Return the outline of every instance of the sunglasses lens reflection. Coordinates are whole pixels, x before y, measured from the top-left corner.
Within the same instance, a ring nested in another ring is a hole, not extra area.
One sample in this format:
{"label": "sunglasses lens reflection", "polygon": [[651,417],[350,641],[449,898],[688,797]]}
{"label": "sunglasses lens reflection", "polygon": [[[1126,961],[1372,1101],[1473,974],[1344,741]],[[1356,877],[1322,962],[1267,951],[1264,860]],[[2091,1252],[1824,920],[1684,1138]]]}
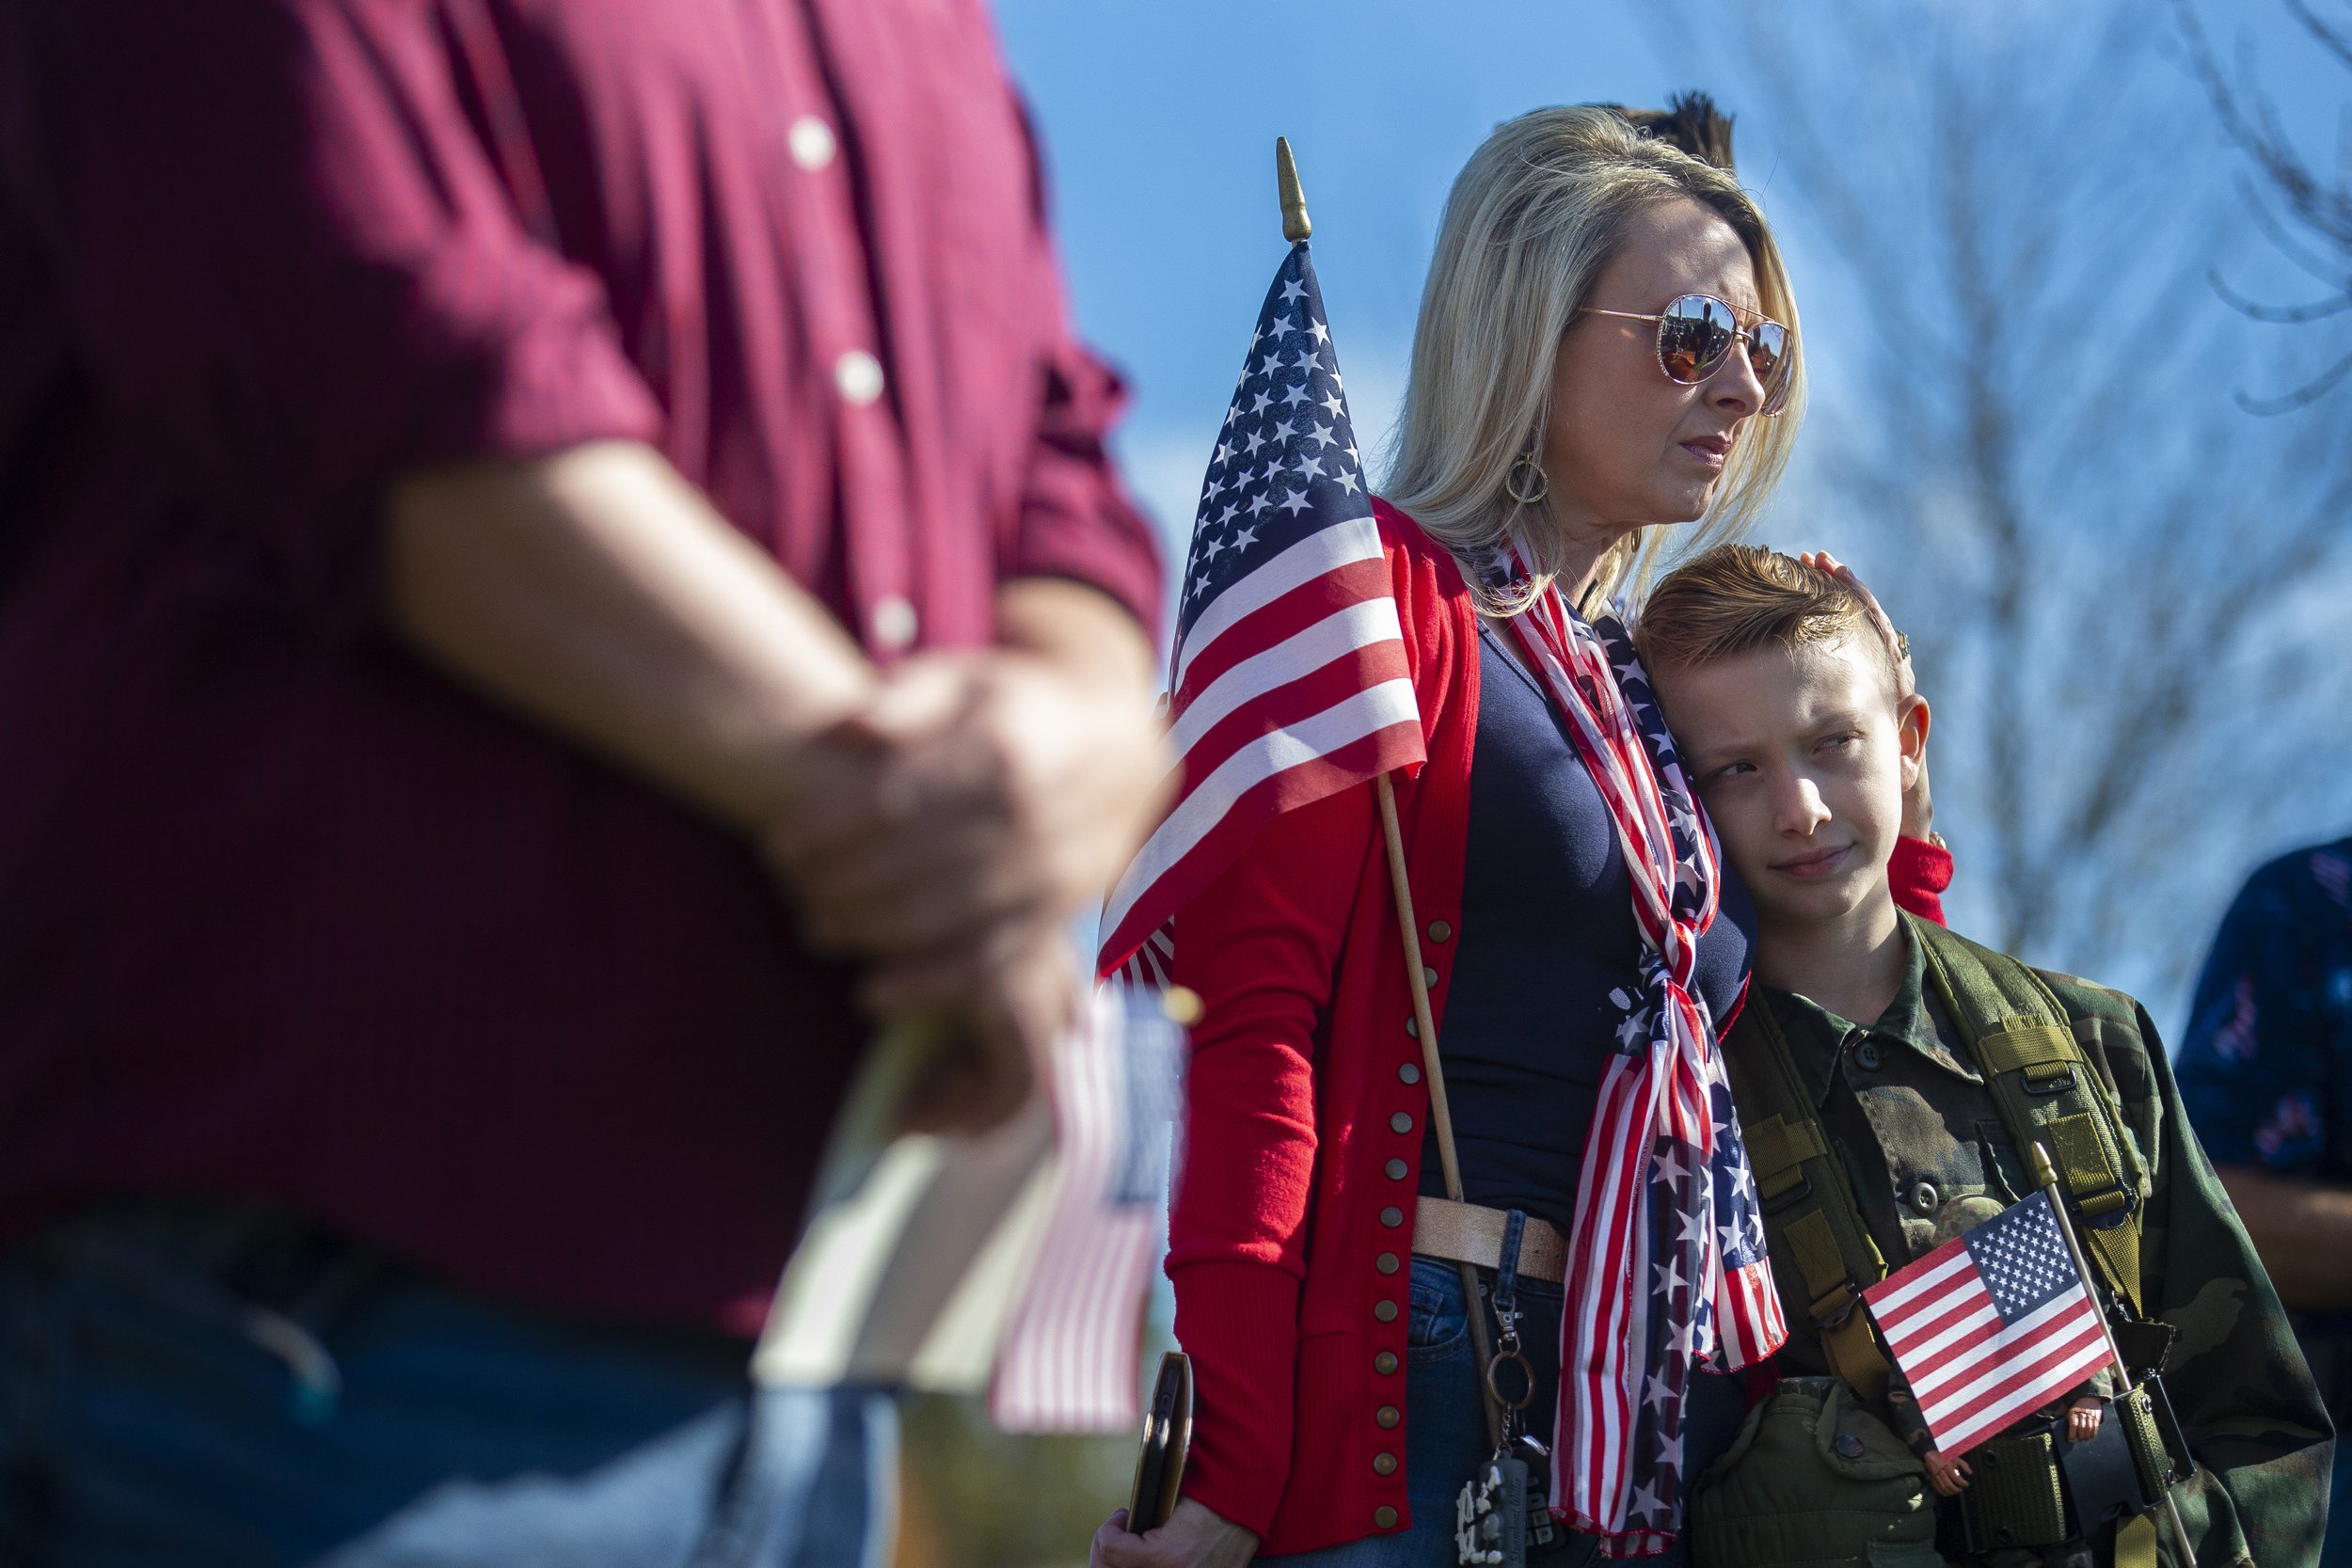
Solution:
{"label": "sunglasses lens reflection", "polygon": [[1661,366],[1672,379],[1685,385],[1695,385],[1714,371],[1731,341],[1736,324],[1729,309],[1721,302],[1701,294],[1677,297],[1665,308],[1660,323],[1659,350]]}
{"label": "sunglasses lens reflection", "polygon": [[1788,330],[1782,324],[1766,320],[1750,329],[1748,349],[1751,366],[1757,383],[1767,390],[1768,406],[1776,408],[1785,395],[1784,384],[1788,352]]}

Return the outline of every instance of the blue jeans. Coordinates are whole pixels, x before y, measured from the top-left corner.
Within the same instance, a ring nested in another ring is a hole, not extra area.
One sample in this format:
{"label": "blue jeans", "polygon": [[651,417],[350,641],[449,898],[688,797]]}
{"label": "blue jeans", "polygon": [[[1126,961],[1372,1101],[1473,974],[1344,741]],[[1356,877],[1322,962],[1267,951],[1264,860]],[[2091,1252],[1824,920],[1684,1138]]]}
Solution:
{"label": "blue jeans", "polygon": [[[1411,1523],[1408,1529],[1300,1554],[1257,1560],[1284,1568],[1455,1568],[1454,1503],[1461,1487],[1492,1453],[1460,1273],[1453,1264],[1418,1257],[1412,1259],[1406,1380],[1406,1469]],[[1563,1291],[1559,1285],[1519,1279],[1522,1348],[1535,1370],[1536,1398],[1522,1418],[1525,1428],[1549,1442],[1558,1390]],[[1692,1477],[1724,1452],[1737,1435],[1745,1411],[1739,1386],[1732,1378],[1702,1373],[1697,1378],[1686,1414],[1686,1474]],[[1585,1568],[1598,1559],[1596,1539],[1564,1531],[1565,1544],[1534,1560],[1544,1568]],[[1646,1568],[1689,1568],[1687,1534],[1666,1555],[1644,1560]],[[1490,1344],[1497,1330],[1491,1310],[1485,1307]]]}
{"label": "blue jeans", "polygon": [[213,1568],[315,1563],[340,1568],[468,1568],[560,1562],[567,1568],[718,1568],[876,1564],[887,1557],[896,1438],[894,1405],[874,1390],[755,1391],[746,1376],[747,1346],[715,1335],[575,1323],[446,1290],[364,1251],[283,1221],[230,1210],[134,1205],[82,1215],[0,1256],[0,1560],[18,1568]]}

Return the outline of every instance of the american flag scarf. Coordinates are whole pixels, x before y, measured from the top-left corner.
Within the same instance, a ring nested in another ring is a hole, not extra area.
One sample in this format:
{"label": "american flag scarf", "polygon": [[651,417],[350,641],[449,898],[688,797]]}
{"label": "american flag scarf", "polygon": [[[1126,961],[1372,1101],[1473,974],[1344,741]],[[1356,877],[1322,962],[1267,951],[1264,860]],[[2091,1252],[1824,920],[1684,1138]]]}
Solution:
{"label": "american flag scarf", "polygon": [[[1719,853],[1623,624],[1614,614],[1585,623],[1549,585],[1509,623],[1548,691],[1614,822],[1630,876],[1632,911],[1644,940],[1639,990],[1612,993],[1625,1009],[1585,1146],[1571,1228],[1551,1482],[1556,1512],[1575,1528],[1602,1536],[1603,1556],[1653,1556],[1668,1548],[1683,1516],[1683,1416],[1694,1369],[1709,1357],[1725,1372],[1770,1354],[1788,1338],[1769,1264],[1756,1193],[1707,1006],[1691,990],[1698,942],[1719,911]],[[1523,591],[1530,574],[1514,552],[1488,565],[1488,578]]]}

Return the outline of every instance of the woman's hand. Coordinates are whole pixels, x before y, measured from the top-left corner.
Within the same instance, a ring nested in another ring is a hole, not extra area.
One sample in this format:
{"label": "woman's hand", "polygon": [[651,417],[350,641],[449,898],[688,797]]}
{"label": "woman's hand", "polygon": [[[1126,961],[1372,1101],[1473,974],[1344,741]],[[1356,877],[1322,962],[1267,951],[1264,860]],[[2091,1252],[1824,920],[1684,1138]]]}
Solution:
{"label": "woman's hand", "polygon": [[[1798,559],[1803,565],[1829,573],[1862,599],[1875,630],[1884,645],[1896,673],[1898,707],[1904,707],[1917,692],[1915,673],[1906,641],[1896,630],[1880,602],[1854,572],[1828,552],[1803,552]],[[1922,839],[1944,848],[1943,840],[1932,831],[1933,812],[1927,759],[1922,753],[1914,784],[1905,791],[1899,831],[1904,836]]]}
{"label": "woman's hand", "polygon": [[1126,1530],[1127,1512],[1118,1510],[1094,1535],[1089,1568],[1243,1568],[1254,1559],[1259,1543],[1257,1535],[1226,1520],[1194,1499],[1181,1497],[1167,1523],[1140,1536]]}
{"label": "woman's hand", "polygon": [[1970,1472],[1965,1461],[1948,1458],[1935,1450],[1930,1450],[1923,1458],[1931,1483],[1941,1497],[1956,1497],[1970,1483]]}
{"label": "woman's hand", "polygon": [[1800,564],[1830,574],[1861,598],[1875,629],[1886,648],[1897,673],[1899,702],[1906,700],[1916,691],[1915,675],[1907,644],[1892,625],[1891,620],[1867,586],[1849,567],[1825,551],[1804,552],[1798,557]]}

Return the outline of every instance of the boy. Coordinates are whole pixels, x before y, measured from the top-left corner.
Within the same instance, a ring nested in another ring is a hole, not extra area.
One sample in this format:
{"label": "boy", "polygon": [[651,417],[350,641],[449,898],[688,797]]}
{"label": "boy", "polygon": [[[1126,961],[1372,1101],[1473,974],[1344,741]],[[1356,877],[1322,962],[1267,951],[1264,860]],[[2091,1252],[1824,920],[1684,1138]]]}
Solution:
{"label": "boy", "polygon": [[[1784,1375],[1833,1375],[1908,1439],[1952,1506],[1944,1548],[1998,1561],[2147,1560],[2153,1525],[2090,1528],[2088,1546],[2058,1504],[2061,1443],[2096,1433],[2098,1401],[2086,1391],[2070,1400],[2064,1437],[2028,1423],[1962,1456],[1937,1454],[1856,1300],[1858,1291],[2034,1190],[2023,1144],[2042,1141],[2058,1157],[2103,1302],[2176,1329],[2164,1379],[2203,1473],[2176,1491],[2202,1563],[2309,1562],[2318,1548],[2330,1436],[2326,1418],[2270,1284],[2190,1132],[2153,1024],[2132,998],[2068,976],[2034,972],[1898,911],[1886,882],[1905,787],[1923,762],[1928,705],[1899,691],[1892,648],[1865,595],[1837,576],[1759,547],[1724,546],[1670,575],[1647,603],[1637,638],[1643,660],[1728,861],[1748,886],[1759,919],[1754,986],[1724,1050],[1763,1201],[1772,1255],[1792,1335],[1778,1366]],[[2167,1334],[2151,1324],[2126,1338],[2155,1363]],[[1743,1522],[1742,1558],[1774,1560],[1751,1522]],[[1815,1556],[1838,1554],[1815,1529],[1790,1544]],[[1835,1450],[1852,1458],[1867,1444],[1841,1431]],[[1778,1476],[1751,1500],[1787,1494]],[[1971,1485],[1989,1462],[2001,1484]],[[1708,1477],[1732,1494],[1740,1478]]]}

